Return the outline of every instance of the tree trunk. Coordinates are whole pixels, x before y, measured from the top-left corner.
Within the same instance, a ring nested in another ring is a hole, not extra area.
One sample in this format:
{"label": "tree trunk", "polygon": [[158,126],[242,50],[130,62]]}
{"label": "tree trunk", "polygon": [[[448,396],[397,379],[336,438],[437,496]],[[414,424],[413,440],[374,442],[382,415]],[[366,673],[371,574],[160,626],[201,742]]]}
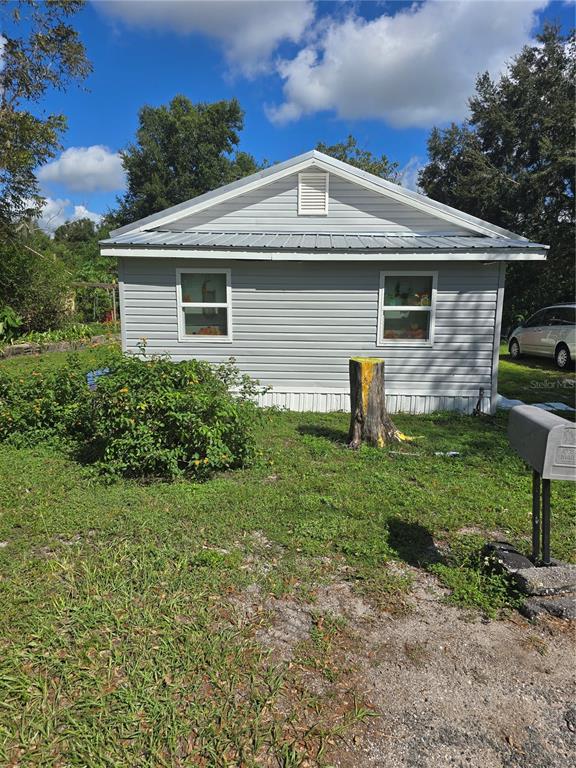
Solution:
{"label": "tree trunk", "polygon": [[351,409],[351,418],[348,439],[349,448],[357,448],[364,442],[372,446],[381,447],[390,442],[399,442],[401,437],[386,411],[385,400],[384,360],[377,358],[350,358],[349,363]]}

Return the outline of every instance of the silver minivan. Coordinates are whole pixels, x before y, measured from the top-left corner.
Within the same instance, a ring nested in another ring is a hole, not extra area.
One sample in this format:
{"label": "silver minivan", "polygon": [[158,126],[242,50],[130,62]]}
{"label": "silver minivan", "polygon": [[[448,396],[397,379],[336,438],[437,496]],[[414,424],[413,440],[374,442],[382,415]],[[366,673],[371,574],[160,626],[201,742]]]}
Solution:
{"label": "silver minivan", "polygon": [[541,309],[529,318],[526,322],[515,328],[509,336],[508,348],[511,358],[517,358],[524,354],[553,358],[560,369],[568,369],[576,356],[576,304],[559,304]]}

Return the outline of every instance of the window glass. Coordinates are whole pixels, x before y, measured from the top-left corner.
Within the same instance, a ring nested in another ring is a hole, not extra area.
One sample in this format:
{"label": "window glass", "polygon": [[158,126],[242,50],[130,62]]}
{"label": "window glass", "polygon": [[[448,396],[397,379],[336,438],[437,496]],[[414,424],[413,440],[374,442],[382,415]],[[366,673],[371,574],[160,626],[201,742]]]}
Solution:
{"label": "window glass", "polygon": [[386,340],[393,340],[397,339],[408,340],[425,340],[429,338],[430,322],[430,313],[419,311],[405,311],[385,310],[383,324],[383,338]]}
{"label": "window glass", "polygon": [[543,313],[538,325],[546,326],[554,324],[554,318],[555,314],[554,310],[550,309],[546,309]]}
{"label": "window glass", "polygon": [[182,298],[182,303],[226,303],[227,299],[226,286],[226,274],[222,273],[183,273],[181,276]]}
{"label": "window glass", "polygon": [[228,312],[227,308],[218,308],[186,307],[182,310],[184,313],[184,323],[186,335],[212,336],[228,336]]}
{"label": "window glass", "polygon": [[560,307],[553,310],[550,320],[550,325],[556,325],[571,326],[576,325],[576,307]]}
{"label": "window glass", "polygon": [[543,324],[544,316],[544,310],[540,310],[540,311],[531,316],[526,323],[524,327],[533,327],[538,326]]}
{"label": "window glass", "polygon": [[229,271],[207,271],[191,271],[181,270],[180,276],[181,297],[179,297],[179,338],[182,342],[188,338],[194,337],[198,340],[204,339],[209,342],[212,337],[219,337],[221,341],[231,341],[232,332],[230,315],[231,309],[228,293],[229,281]]}
{"label": "window glass", "polygon": [[390,275],[385,277],[384,292],[384,306],[388,307],[393,306],[430,306],[432,299],[432,290],[433,280],[432,276],[421,276],[417,275],[409,276],[394,276]]}

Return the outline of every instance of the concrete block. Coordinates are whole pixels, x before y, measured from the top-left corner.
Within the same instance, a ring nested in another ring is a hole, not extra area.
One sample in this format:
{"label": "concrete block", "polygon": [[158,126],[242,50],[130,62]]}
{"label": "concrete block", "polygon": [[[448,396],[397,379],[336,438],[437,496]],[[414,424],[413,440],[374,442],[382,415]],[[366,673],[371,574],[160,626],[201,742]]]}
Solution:
{"label": "concrete block", "polygon": [[507,542],[491,542],[484,547],[483,551],[483,555],[489,558],[494,565],[498,566],[508,574],[514,574],[521,570],[532,568],[534,564],[526,557],[517,551],[512,545]]}
{"label": "concrete block", "polygon": [[547,614],[559,618],[576,620],[576,595],[570,594],[568,595],[538,596],[529,597],[523,604],[520,609],[521,613],[531,620],[539,618]]}
{"label": "concrete block", "polygon": [[514,579],[517,586],[522,592],[528,595],[541,596],[576,592],[576,565],[559,565],[558,566],[521,568],[514,573]]}

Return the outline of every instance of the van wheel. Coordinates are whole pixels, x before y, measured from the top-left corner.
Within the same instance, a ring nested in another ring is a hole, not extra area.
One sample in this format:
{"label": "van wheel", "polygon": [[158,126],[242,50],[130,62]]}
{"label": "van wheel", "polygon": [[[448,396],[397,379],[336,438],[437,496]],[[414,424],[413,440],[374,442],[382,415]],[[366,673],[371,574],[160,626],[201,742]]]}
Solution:
{"label": "van wheel", "polygon": [[555,355],[555,361],[558,368],[564,370],[570,367],[571,362],[571,358],[569,350],[566,345],[561,344],[556,348]]}
{"label": "van wheel", "polygon": [[509,344],[509,354],[512,359],[518,359],[521,355],[519,343],[517,339],[513,338]]}

